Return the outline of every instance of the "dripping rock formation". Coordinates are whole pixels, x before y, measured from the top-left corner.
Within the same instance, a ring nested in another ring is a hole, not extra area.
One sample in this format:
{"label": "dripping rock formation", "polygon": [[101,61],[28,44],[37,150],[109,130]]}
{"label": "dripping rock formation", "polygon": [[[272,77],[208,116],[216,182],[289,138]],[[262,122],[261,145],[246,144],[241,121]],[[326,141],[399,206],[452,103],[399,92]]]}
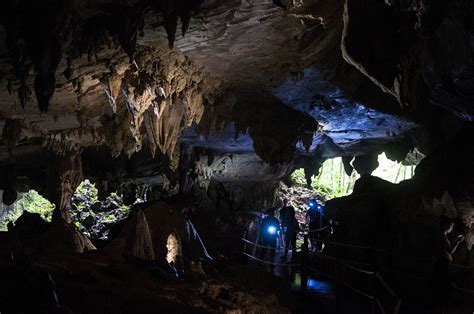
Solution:
{"label": "dripping rock formation", "polygon": [[[266,208],[281,206],[286,191],[303,191],[304,182],[313,196],[326,161],[341,157],[340,172],[357,179],[352,194],[328,200],[326,216],[339,223],[331,236],[337,241],[399,253],[398,259],[376,261],[396,291],[412,302],[413,308],[400,308],[400,313],[417,313],[430,281],[404,289],[409,280],[388,268],[415,264],[413,257],[435,260],[439,217],[447,216],[454,221],[453,234],[465,236],[453,256],[453,262],[471,270],[474,265],[473,180],[472,147],[474,110],[474,3],[470,0],[437,1],[415,0],[278,0],[270,1],[220,0],[4,0],[0,4],[0,223],[0,259],[0,267],[7,283],[0,288],[0,312],[117,312],[315,312],[306,298],[298,299],[285,288],[285,280],[242,265],[242,238],[252,225],[254,235]],[[413,179],[394,184],[371,175],[379,168],[383,152],[388,159],[415,168]],[[115,194],[130,210],[105,230],[101,222],[118,218],[110,211],[97,212],[81,203],[98,204]],[[33,190],[45,197],[54,209],[50,223],[24,208],[26,193]],[[85,178],[99,191],[93,202],[72,196]],[[370,254],[355,254],[327,244],[325,250],[339,258],[367,261]],[[465,273],[462,289],[472,288],[473,273]],[[81,232],[88,229],[82,224],[89,216],[88,226],[96,228],[92,238]],[[304,172],[299,186],[293,189],[295,170]],[[16,302],[23,291],[32,302]],[[12,218],[19,207],[24,215]],[[263,282],[251,278],[257,274],[264,277]],[[297,208],[298,215],[304,220],[303,208]]]}

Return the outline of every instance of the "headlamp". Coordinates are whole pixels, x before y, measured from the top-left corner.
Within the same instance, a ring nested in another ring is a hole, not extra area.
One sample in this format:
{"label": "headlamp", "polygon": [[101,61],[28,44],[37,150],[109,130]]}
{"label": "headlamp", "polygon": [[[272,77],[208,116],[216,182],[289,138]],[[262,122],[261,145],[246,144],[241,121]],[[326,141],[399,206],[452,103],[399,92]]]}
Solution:
{"label": "headlamp", "polygon": [[320,204],[315,200],[310,200],[308,203],[309,209],[313,211],[315,210],[321,213],[322,213],[323,209],[323,206]]}
{"label": "headlamp", "polygon": [[274,226],[270,226],[267,228],[267,232],[271,235],[272,235],[276,234],[277,228]]}

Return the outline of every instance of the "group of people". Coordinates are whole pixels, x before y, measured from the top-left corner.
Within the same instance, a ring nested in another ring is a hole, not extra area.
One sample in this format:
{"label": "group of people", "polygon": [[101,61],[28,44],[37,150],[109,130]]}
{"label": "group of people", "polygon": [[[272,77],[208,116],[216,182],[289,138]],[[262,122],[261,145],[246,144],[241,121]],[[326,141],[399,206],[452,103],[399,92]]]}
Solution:
{"label": "group of people", "polygon": [[[296,217],[296,212],[289,199],[284,199],[283,205],[279,210],[279,219],[275,217],[277,209],[274,206],[266,211],[266,216],[261,223],[259,234],[258,242],[261,248],[260,253],[260,258],[264,259],[268,251],[270,251],[270,258],[273,263],[278,241],[284,245],[284,254],[281,258],[286,260],[291,247],[291,260],[295,258],[297,234],[301,230],[300,225]],[[436,263],[434,268],[435,274],[435,285],[438,291],[437,300],[441,303],[442,313],[444,313],[445,307],[450,294],[452,285],[451,280],[451,266],[453,259],[452,255],[464,240],[464,235],[459,235],[452,240],[447,236],[453,231],[454,223],[452,219],[445,216],[440,216],[440,231],[438,241],[438,249]],[[324,206],[315,200],[310,200],[307,205],[306,214],[306,218],[308,225],[309,238],[314,249],[318,251],[322,249],[322,243],[319,239],[320,235],[325,236],[328,232],[320,232],[326,227],[331,227],[332,223],[324,215]]]}
{"label": "group of people", "polygon": [[[279,211],[279,219],[275,217],[277,209],[274,206],[266,211],[266,217],[262,220],[259,236],[259,243],[262,247],[260,251],[260,256],[262,260],[270,249],[270,257],[273,262],[276,251],[278,239],[284,246],[284,254],[281,258],[286,260],[291,247],[291,259],[294,260],[295,256],[297,235],[301,228],[296,216],[295,208],[291,204],[290,199],[283,199],[283,205]],[[325,221],[323,218],[323,207],[315,200],[310,200],[308,204],[308,208],[306,212],[306,218],[309,224],[309,230],[321,228]],[[310,238],[314,246],[318,246],[315,236],[310,233]]]}

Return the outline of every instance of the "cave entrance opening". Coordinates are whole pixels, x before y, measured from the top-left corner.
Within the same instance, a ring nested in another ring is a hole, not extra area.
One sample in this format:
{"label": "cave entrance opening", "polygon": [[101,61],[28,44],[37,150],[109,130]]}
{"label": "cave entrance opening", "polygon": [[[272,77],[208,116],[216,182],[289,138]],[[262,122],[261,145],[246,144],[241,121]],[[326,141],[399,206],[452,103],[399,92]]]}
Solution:
{"label": "cave entrance opening", "polygon": [[[30,190],[25,193],[19,193],[16,201],[10,205],[6,205],[0,202],[0,232],[4,232],[8,231],[8,223],[14,223],[22,216],[25,211],[34,214],[38,214],[44,221],[51,222],[53,212],[56,206],[53,204],[35,190]],[[2,195],[4,191],[0,190],[0,198]]]}
{"label": "cave entrance opening", "polygon": [[[308,205],[310,200],[314,200],[323,205],[330,199],[346,196],[352,193],[354,188],[355,182],[361,177],[354,169],[349,175],[345,172],[342,157],[339,157],[325,160],[322,164],[317,175],[312,176],[311,186],[308,186],[303,168],[296,169],[291,176],[291,186],[282,185],[284,186],[278,190],[278,198],[282,200],[287,199],[291,199],[291,205],[296,209],[295,216],[298,221],[303,228],[309,227],[306,213],[310,207]],[[414,160],[398,162],[390,160],[385,153],[380,153],[377,159],[378,163],[378,167],[372,172],[372,176],[379,177],[392,183],[398,183],[412,178],[419,160]],[[300,236],[297,241],[297,247],[301,247],[302,239]],[[350,165],[353,167],[353,160]]]}
{"label": "cave entrance opening", "polygon": [[[321,166],[318,174],[312,176],[311,188],[307,186],[303,168],[297,169],[293,172],[291,177],[293,186],[292,194],[306,196],[300,203],[305,203],[312,198],[319,199],[325,201],[334,198],[345,196],[351,194],[353,190],[355,182],[361,177],[354,169],[349,175],[345,172],[343,161],[341,157],[325,160]],[[390,160],[385,153],[378,154],[378,167],[372,172],[372,176],[378,177],[393,183],[399,183],[405,180],[411,179],[414,175],[416,165],[403,162],[398,162]],[[295,196],[287,195],[293,198]],[[294,191],[295,189],[301,191]]]}

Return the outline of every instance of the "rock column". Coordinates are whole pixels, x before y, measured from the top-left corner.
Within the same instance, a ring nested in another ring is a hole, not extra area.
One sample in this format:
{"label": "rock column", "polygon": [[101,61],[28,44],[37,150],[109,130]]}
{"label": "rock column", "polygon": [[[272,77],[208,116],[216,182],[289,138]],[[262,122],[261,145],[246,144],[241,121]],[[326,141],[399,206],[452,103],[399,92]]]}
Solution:
{"label": "rock column", "polygon": [[52,221],[56,222],[60,219],[64,220],[68,224],[72,222],[68,209],[71,198],[75,190],[82,180],[83,178],[81,157],[79,153],[75,152],[67,152],[63,155],[54,155],[54,163],[50,168],[48,172],[47,187],[47,193],[50,199],[56,206],[54,211]]}

